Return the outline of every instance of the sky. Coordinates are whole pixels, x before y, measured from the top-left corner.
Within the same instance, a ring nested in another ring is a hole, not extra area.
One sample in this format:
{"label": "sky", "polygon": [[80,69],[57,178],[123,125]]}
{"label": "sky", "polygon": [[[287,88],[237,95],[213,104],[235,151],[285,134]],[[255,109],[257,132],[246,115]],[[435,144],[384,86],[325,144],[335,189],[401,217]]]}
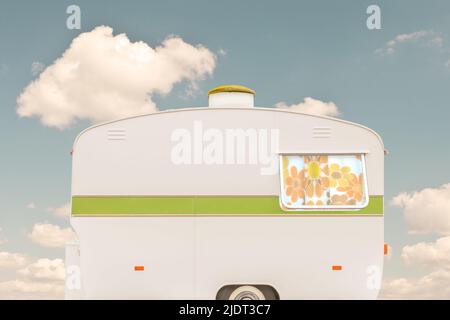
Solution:
{"label": "sky", "polygon": [[[241,83],[257,91],[255,105],[265,107],[284,107],[338,117],[368,126],[380,134],[389,153],[385,160],[385,239],[392,249],[385,265],[382,297],[388,298],[450,298],[450,150],[446,142],[450,136],[448,122],[450,118],[450,3],[446,1],[239,1],[192,1],[2,1],[0,5],[0,215],[0,298],[62,298],[64,242],[73,236],[68,220],[68,203],[70,199],[71,162],[70,151],[77,133],[94,123],[141,112],[207,105],[207,90],[225,83]],[[369,30],[366,24],[368,6],[378,4],[381,14],[381,29]],[[81,11],[81,29],[68,29],[66,21],[70,15],[65,12],[70,5],[77,5]],[[71,78],[69,71],[80,66],[75,78]],[[111,50],[116,50],[118,55],[110,55]]]}

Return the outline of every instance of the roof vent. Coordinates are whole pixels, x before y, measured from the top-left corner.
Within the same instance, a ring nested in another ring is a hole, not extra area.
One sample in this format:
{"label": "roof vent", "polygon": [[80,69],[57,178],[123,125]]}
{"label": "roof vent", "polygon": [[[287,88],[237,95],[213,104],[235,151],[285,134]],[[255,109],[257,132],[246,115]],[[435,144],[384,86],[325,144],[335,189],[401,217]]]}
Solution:
{"label": "roof vent", "polygon": [[254,101],[255,91],[246,87],[238,85],[223,85],[213,89],[208,92],[209,100],[209,107],[216,108],[234,108],[247,107],[249,108],[254,107]]}

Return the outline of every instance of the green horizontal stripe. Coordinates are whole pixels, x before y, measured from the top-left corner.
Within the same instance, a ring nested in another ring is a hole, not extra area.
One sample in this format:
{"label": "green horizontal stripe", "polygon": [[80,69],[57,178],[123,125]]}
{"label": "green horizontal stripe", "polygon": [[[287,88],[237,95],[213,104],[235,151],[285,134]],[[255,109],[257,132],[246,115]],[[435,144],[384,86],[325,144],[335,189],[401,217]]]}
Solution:
{"label": "green horizontal stripe", "polygon": [[72,199],[72,215],[77,216],[95,216],[99,215],[103,216],[126,215],[234,215],[277,215],[281,214],[286,215],[331,215],[335,214],[342,215],[383,215],[383,196],[370,196],[369,203],[367,207],[358,210],[338,211],[318,210],[290,211],[285,211],[280,208],[278,196],[180,196],[176,197],[172,196],[74,196]]}

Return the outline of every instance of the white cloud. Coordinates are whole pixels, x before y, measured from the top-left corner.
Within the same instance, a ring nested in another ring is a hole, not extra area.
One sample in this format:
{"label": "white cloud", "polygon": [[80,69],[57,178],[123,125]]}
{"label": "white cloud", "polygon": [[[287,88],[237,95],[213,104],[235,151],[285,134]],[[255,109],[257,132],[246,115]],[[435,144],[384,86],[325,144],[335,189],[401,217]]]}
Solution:
{"label": "white cloud", "polygon": [[396,36],[385,44],[384,47],[375,50],[375,53],[382,55],[391,55],[395,53],[399,45],[404,44],[402,43],[416,42],[420,40],[427,40],[428,46],[441,47],[443,43],[443,38],[438,34],[431,30],[420,30],[415,32],[404,34],[400,34]]}
{"label": "white cloud", "polygon": [[39,62],[33,62],[31,66],[31,70],[30,70],[32,75],[35,76],[42,72],[45,68],[45,65],[43,63]]}
{"label": "white cloud", "polygon": [[42,258],[30,264],[24,268],[17,271],[17,278],[12,280],[8,280],[0,283],[0,299],[64,299],[64,289],[65,269],[63,259],[50,259]]}
{"label": "white cloud", "polygon": [[71,211],[71,207],[70,202],[56,208],[49,208],[48,211],[49,211],[56,216],[62,218],[67,219],[70,217]]}
{"label": "white cloud", "polygon": [[412,245],[408,245],[403,248],[401,256],[405,265],[412,267],[425,267],[429,273],[419,277],[390,279],[384,281],[380,297],[386,299],[450,299],[450,184],[445,184],[438,188],[428,188],[412,193],[401,193],[392,199],[391,204],[403,208],[405,218],[408,224],[410,233],[435,233],[445,235],[433,242],[422,242]]}
{"label": "white cloud", "polygon": [[176,83],[188,80],[191,89],[196,87],[198,81],[212,74],[217,60],[215,54],[201,45],[194,46],[177,37],[169,37],[159,46],[153,48],[143,41],[131,42],[125,34],[113,35],[112,27],[100,26],[89,32],[83,33],[73,40],[70,46],[61,57],[43,71],[38,78],[25,88],[17,100],[17,113],[22,117],[38,117],[44,125],[63,129],[68,127],[79,119],[86,119],[92,122],[101,122],[134,115],[147,113],[157,110],[152,99],[153,94],[168,94]]}
{"label": "white cloud", "polygon": [[450,299],[450,235],[429,243],[423,242],[404,247],[401,255],[404,263],[408,266],[426,266],[431,272],[420,277],[408,278],[388,279],[384,281],[380,295],[380,299]]}
{"label": "white cloud", "polygon": [[310,97],[306,97],[303,102],[296,104],[288,105],[284,102],[279,102],[274,106],[278,108],[282,108],[309,114],[325,116],[330,116],[334,117],[339,115],[340,113],[336,105],[332,102],[324,102]]}
{"label": "white cloud", "polygon": [[65,247],[66,242],[70,241],[75,239],[75,234],[70,227],[66,228],[62,228],[56,225],[51,224],[47,223],[38,223],[34,225],[32,230],[29,236],[33,242],[45,247],[56,248],[61,248]]}
{"label": "white cloud", "polygon": [[380,299],[450,299],[450,269],[439,269],[428,274],[422,277],[409,279],[402,278],[384,281],[380,295]]}
{"label": "white cloud", "polygon": [[0,268],[11,268],[13,269],[21,267],[26,263],[27,259],[25,255],[18,253],[13,253],[4,251],[0,251]]}
{"label": "white cloud", "polygon": [[65,276],[65,270],[64,263],[62,259],[54,259],[52,260],[44,258],[40,259],[24,268],[17,271],[18,275],[22,276],[22,277],[34,280],[64,280]]}
{"label": "white cloud", "polygon": [[396,44],[408,41],[410,41],[418,39],[430,34],[430,31],[421,30],[419,31],[407,34],[401,34],[397,35],[394,39],[388,42],[388,45],[393,46],[397,45]]}
{"label": "white cloud", "polygon": [[421,242],[414,245],[405,246],[402,251],[402,258],[406,265],[422,265],[429,266],[433,268],[448,267],[450,268],[450,236],[437,239],[434,243]]}
{"label": "white cloud", "polygon": [[26,207],[28,209],[35,209],[36,207],[35,203],[33,202],[31,202],[27,204]]}
{"label": "white cloud", "polygon": [[435,233],[442,235],[450,235],[450,183],[437,188],[427,188],[417,192],[409,193],[403,192],[392,199],[391,204],[403,208],[406,221],[408,224],[410,233],[414,234]]}
{"label": "white cloud", "polygon": [[47,282],[24,280],[16,279],[11,281],[0,282],[0,299],[27,299],[25,300],[34,299],[64,299],[64,282],[54,282],[56,281]]}

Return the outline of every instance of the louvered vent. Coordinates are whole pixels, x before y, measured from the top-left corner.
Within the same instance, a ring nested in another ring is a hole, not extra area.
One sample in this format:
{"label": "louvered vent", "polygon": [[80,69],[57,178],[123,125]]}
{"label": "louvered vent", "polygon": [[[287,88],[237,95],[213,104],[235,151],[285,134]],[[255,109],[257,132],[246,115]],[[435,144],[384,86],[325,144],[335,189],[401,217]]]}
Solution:
{"label": "louvered vent", "polygon": [[124,129],[111,129],[107,131],[107,139],[110,140],[125,140],[126,138],[126,130]]}
{"label": "louvered vent", "polygon": [[329,127],[314,127],[312,130],[312,134],[313,138],[330,138],[331,136],[331,128]]}

